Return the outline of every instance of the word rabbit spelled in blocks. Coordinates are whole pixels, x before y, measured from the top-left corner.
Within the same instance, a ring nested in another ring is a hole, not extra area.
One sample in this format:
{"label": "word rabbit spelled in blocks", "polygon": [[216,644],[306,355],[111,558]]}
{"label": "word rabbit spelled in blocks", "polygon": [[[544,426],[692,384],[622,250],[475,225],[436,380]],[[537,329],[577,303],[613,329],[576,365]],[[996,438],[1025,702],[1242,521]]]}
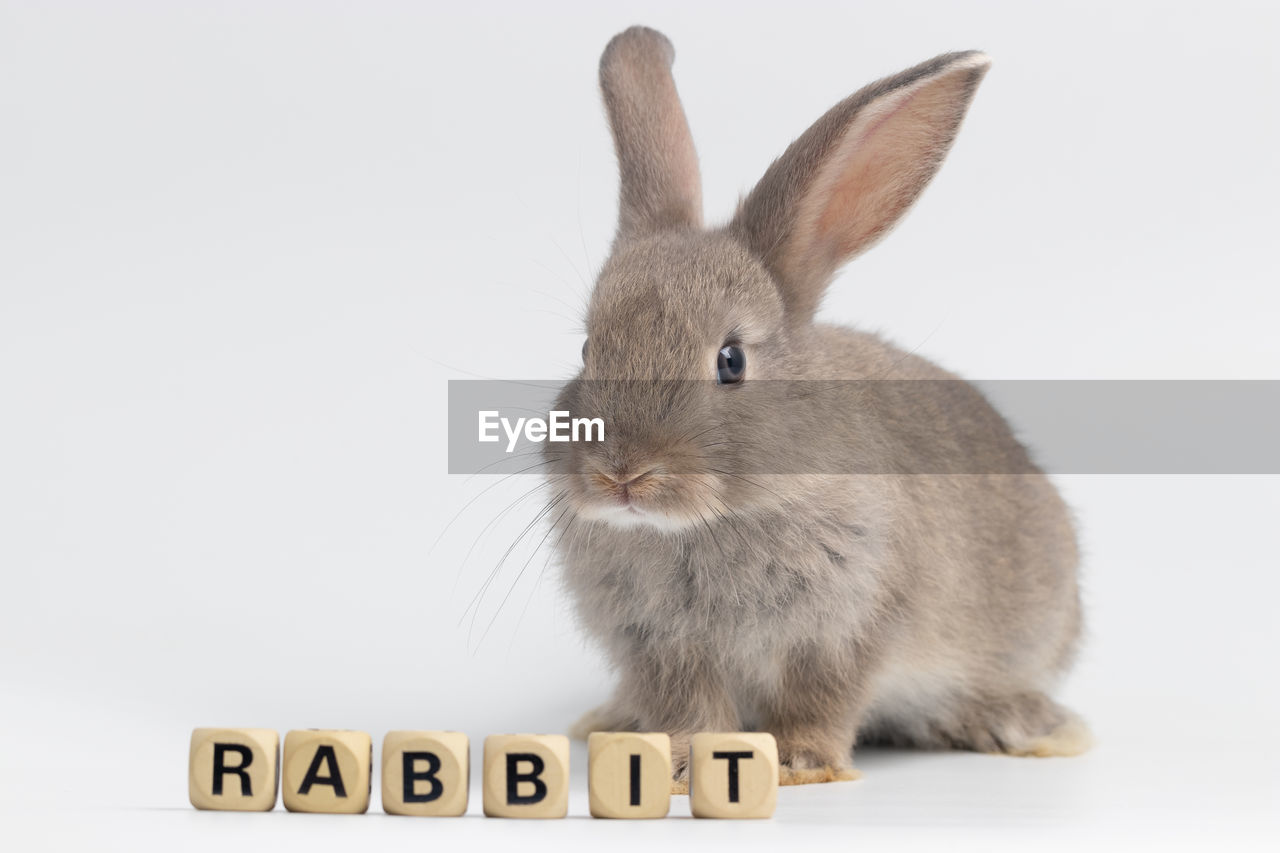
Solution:
{"label": "word rabbit spelled in blocks", "polygon": [[[289,811],[360,814],[369,808],[372,784],[373,742],[366,732],[340,730],[293,730],[286,734],[281,758],[279,735],[273,730],[246,728],[197,728],[192,732],[189,761],[189,797],[195,808],[232,811],[271,811],[279,788]],[[470,746],[466,734],[445,731],[403,730],[388,732],[383,741],[381,775],[382,808],[389,814],[444,817],[465,815],[468,805]],[[689,757],[691,809],[695,817],[759,818],[773,815],[779,772],[776,742],[769,733],[704,733],[693,736]],[[567,815],[570,778],[569,740],[561,735],[511,734],[486,737],[483,758],[483,812],[490,817],[561,819]],[[590,735],[588,769],[590,813],[593,817],[629,819],[666,817],[670,806],[672,761],[670,737],[662,733],[603,732]]]}

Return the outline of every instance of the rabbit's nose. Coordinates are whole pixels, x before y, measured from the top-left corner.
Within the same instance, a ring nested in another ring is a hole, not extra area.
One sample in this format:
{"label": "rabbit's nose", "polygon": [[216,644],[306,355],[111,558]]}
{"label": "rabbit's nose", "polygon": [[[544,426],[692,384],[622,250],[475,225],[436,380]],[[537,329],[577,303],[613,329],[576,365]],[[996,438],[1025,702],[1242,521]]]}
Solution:
{"label": "rabbit's nose", "polygon": [[646,485],[654,479],[656,468],[651,466],[640,470],[636,470],[626,467],[618,467],[605,471],[599,471],[596,475],[596,482],[607,491],[626,501],[632,497],[634,491]]}
{"label": "rabbit's nose", "polygon": [[624,468],[606,475],[615,485],[624,489],[640,485],[645,480],[651,477],[653,472],[652,467],[638,472],[631,472]]}

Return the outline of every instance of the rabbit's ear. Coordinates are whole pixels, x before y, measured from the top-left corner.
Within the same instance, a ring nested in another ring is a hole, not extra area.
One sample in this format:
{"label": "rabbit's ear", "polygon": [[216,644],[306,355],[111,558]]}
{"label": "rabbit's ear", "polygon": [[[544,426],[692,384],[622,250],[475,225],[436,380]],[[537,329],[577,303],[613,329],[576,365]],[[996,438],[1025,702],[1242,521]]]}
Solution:
{"label": "rabbit's ear", "polygon": [[620,211],[618,236],[620,240],[670,228],[702,225],[701,184],[696,152],[671,72],[675,51],[667,38],[655,30],[634,26],[614,37],[607,46],[600,61],[600,83],[609,118],[620,168]]}
{"label": "rabbit's ear", "polygon": [[944,55],[868,86],[835,106],[789,147],[742,202],[732,226],[777,278],[791,322],[807,322],[813,317],[827,285],[841,265],[868,248],[896,224],[936,172],[950,146],[975,91],[990,63],[989,57],[976,51]]}

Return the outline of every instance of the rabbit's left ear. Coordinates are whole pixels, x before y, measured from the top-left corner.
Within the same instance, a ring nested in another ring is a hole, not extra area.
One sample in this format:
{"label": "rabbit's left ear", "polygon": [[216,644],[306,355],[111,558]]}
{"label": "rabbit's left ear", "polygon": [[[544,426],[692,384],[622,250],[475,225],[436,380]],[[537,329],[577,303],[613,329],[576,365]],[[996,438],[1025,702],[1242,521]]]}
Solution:
{"label": "rabbit's left ear", "polygon": [[653,29],[635,26],[615,36],[606,47],[600,61],[600,83],[614,139],[620,174],[620,204],[618,240],[643,236],[663,229],[700,226],[702,221],[700,172],[693,141],[671,72],[675,52],[668,38]]}
{"label": "rabbit's left ear", "polygon": [[867,87],[835,106],[790,146],[743,201],[731,226],[770,270],[777,281],[791,323],[811,321],[825,289],[839,267],[875,243],[897,223],[937,171],[952,142],[975,91],[991,61],[979,51],[944,55]]}

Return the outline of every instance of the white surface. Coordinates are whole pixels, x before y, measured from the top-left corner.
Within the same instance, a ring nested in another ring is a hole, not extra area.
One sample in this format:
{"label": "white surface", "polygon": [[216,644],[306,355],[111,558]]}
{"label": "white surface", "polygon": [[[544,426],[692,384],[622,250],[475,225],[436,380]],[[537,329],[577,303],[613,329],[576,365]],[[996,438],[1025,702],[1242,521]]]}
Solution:
{"label": "white surface", "polygon": [[[311,849],[518,841],[524,847],[772,846],[806,840],[887,846],[1107,846],[1140,840],[1172,847],[1274,845],[1278,832],[1276,648],[1277,478],[1062,478],[1083,529],[1090,638],[1064,696],[1093,722],[1100,745],[1083,759],[1039,761],[957,754],[863,753],[861,782],[782,791],[776,820],[762,824],[455,821],[197,813],[185,805],[186,740],[195,725],[459,729],[471,732],[560,729],[608,692],[609,676],[579,638],[532,537],[501,570],[472,627],[467,604],[537,506],[532,495],[487,531],[484,526],[533,484],[451,479],[443,471],[446,378],[566,376],[577,360],[580,297],[613,232],[615,172],[593,74],[606,38],[633,21],[664,28],[678,48],[676,71],[702,157],[709,220],[721,219],[774,155],[828,106],[861,84],[951,48],[984,47],[996,60],[949,162],[902,229],[847,272],[826,302],[826,317],[875,327],[968,376],[987,378],[1280,378],[1280,294],[1275,256],[1278,133],[1275,4],[948,4],[518,5],[472,9],[404,3],[0,3],[0,573],[0,840],[7,848],[203,849],[305,844]],[[571,814],[586,815],[585,779],[577,777]]]}

